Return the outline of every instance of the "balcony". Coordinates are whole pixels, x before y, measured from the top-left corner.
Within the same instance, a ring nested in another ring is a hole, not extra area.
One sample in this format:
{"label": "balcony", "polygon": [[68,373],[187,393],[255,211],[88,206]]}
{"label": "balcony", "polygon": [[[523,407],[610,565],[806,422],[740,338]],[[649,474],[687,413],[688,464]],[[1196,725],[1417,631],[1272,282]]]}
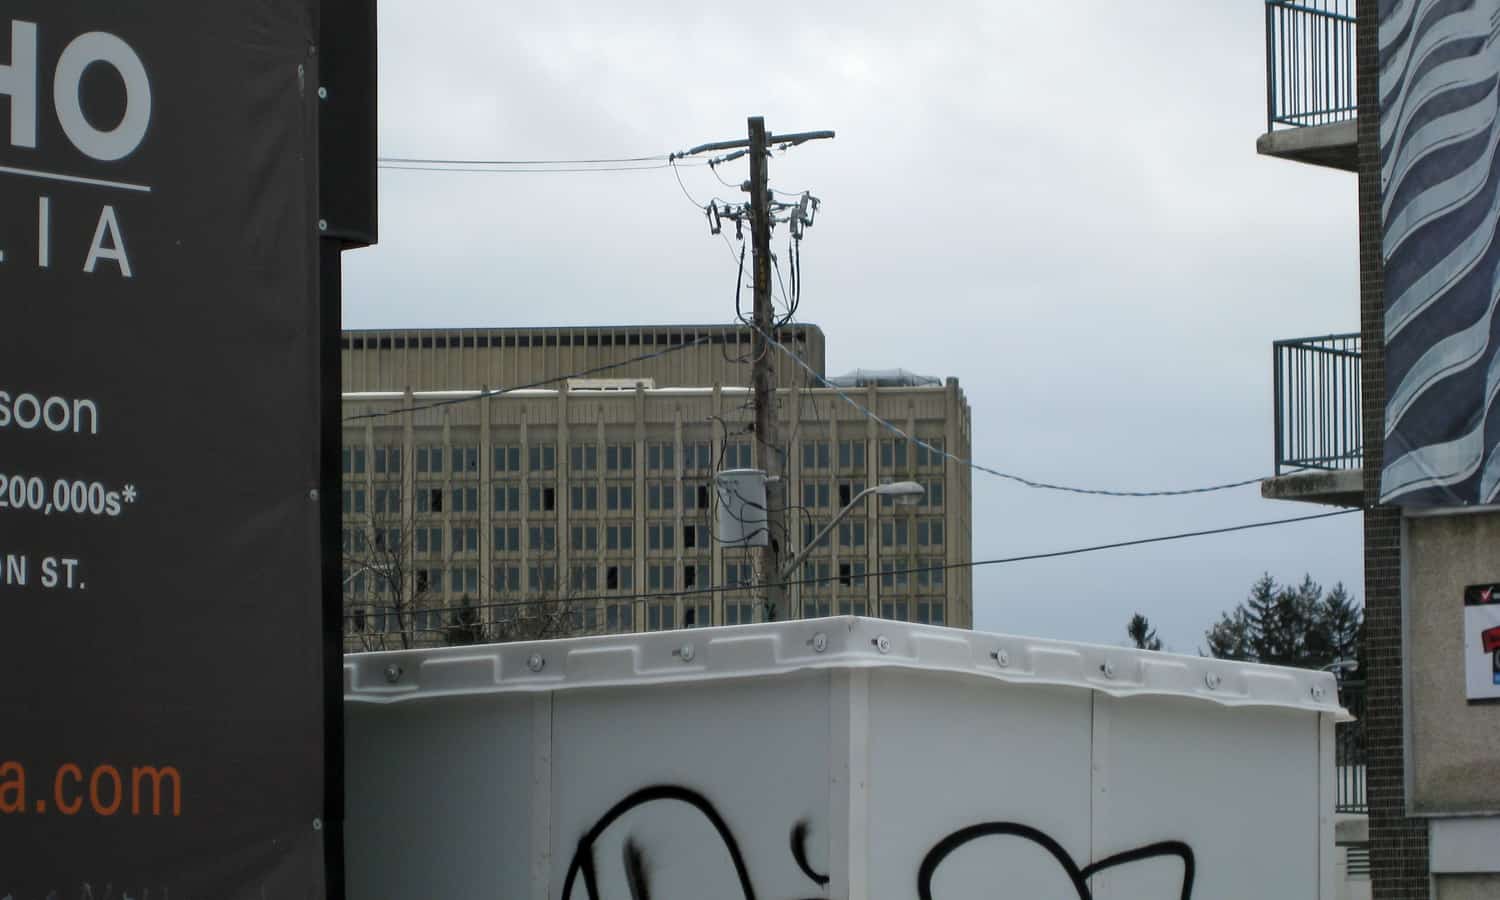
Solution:
{"label": "balcony", "polygon": [[1343,680],[1339,686],[1339,702],[1355,717],[1354,721],[1337,723],[1335,727],[1335,757],[1336,781],[1335,812],[1341,814],[1368,814],[1366,790],[1366,735],[1364,726],[1366,689],[1363,681]]}
{"label": "balcony", "polygon": [[1266,0],[1267,130],[1257,141],[1257,153],[1348,171],[1357,171],[1355,0]]}
{"label": "balcony", "polygon": [[1275,476],[1260,484],[1264,498],[1293,500],[1356,508],[1363,505],[1361,385],[1361,354],[1359,334],[1340,334],[1278,341],[1273,344],[1274,393]]}
{"label": "balcony", "polygon": [[1343,883],[1337,897],[1369,897],[1370,853],[1368,805],[1366,789],[1367,753],[1364,721],[1366,713],[1366,691],[1364,682],[1344,679],[1339,686],[1339,701],[1354,717],[1354,721],[1336,723],[1334,737],[1335,786],[1335,841]]}

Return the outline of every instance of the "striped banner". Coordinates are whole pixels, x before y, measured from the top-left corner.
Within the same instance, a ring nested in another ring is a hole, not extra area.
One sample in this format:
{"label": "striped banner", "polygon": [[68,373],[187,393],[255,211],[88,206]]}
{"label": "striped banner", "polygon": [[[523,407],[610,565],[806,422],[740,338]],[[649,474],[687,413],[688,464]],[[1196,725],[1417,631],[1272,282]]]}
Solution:
{"label": "striped banner", "polygon": [[1382,474],[1382,501],[1415,506],[1447,506],[1500,502],[1500,338],[1495,307],[1500,300],[1500,59],[1500,0],[1380,0],[1379,33],[1380,150],[1385,272],[1385,465]]}

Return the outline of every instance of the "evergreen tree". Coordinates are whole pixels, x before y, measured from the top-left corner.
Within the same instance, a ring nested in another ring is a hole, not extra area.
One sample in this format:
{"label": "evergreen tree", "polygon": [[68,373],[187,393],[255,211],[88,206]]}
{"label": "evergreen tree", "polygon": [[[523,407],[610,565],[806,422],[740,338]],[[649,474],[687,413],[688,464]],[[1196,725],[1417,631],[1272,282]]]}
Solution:
{"label": "evergreen tree", "polygon": [[1358,659],[1362,654],[1364,623],[1363,610],[1354,601],[1342,584],[1338,584],[1323,598],[1320,620],[1323,625],[1323,638],[1329,650],[1330,662],[1340,659]]}
{"label": "evergreen tree", "polygon": [[1206,634],[1209,654],[1217,658],[1241,660],[1253,659],[1250,636],[1252,627],[1246,607],[1242,604],[1231,612],[1221,613],[1221,619]]}
{"label": "evergreen tree", "polygon": [[1268,573],[1256,580],[1245,601],[1220,616],[1220,621],[1206,632],[1207,652],[1214,657],[1316,669],[1341,659],[1357,659],[1362,653],[1363,611],[1341,583],[1326,593],[1308,574],[1299,585],[1278,585]]}
{"label": "evergreen tree", "polygon": [[1135,613],[1127,625],[1127,633],[1134,643],[1135,647],[1139,649],[1158,651],[1162,649],[1162,642],[1157,635],[1155,629],[1151,628],[1147,617],[1139,613]]}
{"label": "evergreen tree", "polygon": [[483,639],[482,618],[472,599],[466,593],[461,599],[459,608],[453,612],[451,620],[445,631],[444,637],[447,644],[451,646],[466,645],[478,643]]}

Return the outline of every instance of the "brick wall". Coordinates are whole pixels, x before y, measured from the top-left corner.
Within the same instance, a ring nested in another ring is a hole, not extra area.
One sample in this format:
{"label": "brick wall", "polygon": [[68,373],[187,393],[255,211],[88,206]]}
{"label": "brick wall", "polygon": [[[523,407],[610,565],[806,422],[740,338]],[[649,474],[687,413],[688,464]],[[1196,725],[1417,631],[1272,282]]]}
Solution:
{"label": "brick wall", "polygon": [[1400,510],[1377,505],[1382,464],[1385,395],[1383,264],[1381,242],[1378,75],[1378,3],[1364,0],[1358,5],[1358,135],[1359,151],[1360,313],[1363,354],[1362,388],[1365,509],[1364,517],[1367,686],[1366,734],[1369,758],[1367,769],[1373,894],[1375,900],[1426,900],[1429,896],[1427,830],[1425,821],[1405,817],[1400,559]]}

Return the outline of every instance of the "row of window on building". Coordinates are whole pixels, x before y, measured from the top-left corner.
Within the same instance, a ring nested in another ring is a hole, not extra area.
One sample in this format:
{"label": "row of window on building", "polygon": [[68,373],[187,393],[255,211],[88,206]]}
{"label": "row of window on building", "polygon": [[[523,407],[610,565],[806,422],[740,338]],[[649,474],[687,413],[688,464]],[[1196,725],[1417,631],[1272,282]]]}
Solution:
{"label": "row of window on building", "polygon": [[[581,473],[601,471],[620,474],[633,473],[635,466],[635,446],[631,444],[604,444],[583,443],[569,445],[569,471]],[[481,448],[473,445],[445,448],[441,445],[422,445],[414,448],[416,473],[444,474],[446,458],[448,472],[456,475],[477,474],[480,469]],[[492,447],[493,471],[497,473],[521,473],[523,457],[528,472],[554,472],[558,463],[557,446],[549,442],[525,446],[510,444]],[[378,475],[401,474],[401,447],[381,446],[369,450],[362,446],[348,446],[342,450],[342,470],[345,475],[365,474],[368,470]],[[683,471],[710,471],[715,469],[711,444],[707,442],[686,442],[682,446]],[[677,445],[657,442],[646,444],[646,471],[676,472]],[[723,448],[725,468],[749,467],[751,450],[749,442],[729,442]]]}
{"label": "row of window on building", "polygon": [[[754,584],[750,560],[738,557],[723,562],[723,580],[715,586],[710,579],[711,564],[708,560],[652,561],[645,564],[643,589],[651,592],[701,589],[730,591],[747,590]],[[552,561],[536,561],[524,567],[506,562],[494,566],[488,587],[490,596],[550,593],[558,590],[558,566]],[[943,557],[919,557],[912,560],[881,560],[878,576],[881,590],[905,593],[912,589],[943,589],[947,563]],[[575,594],[636,590],[634,561],[607,560],[575,563],[568,567],[567,588]],[[445,593],[473,598],[482,597],[479,566],[457,564],[446,569],[442,566],[420,564],[411,569],[411,581],[415,597]],[[864,591],[868,574],[866,560],[839,561],[815,560],[804,562],[800,587],[803,594],[831,593],[835,586]],[[404,571],[390,575],[377,566],[346,567],[343,592],[354,598],[395,594],[393,579],[405,579]]]}
{"label": "row of window on building", "polygon": [[[924,548],[939,549],[944,546],[945,524],[941,517],[884,519],[879,522],[880,547],[889,549]],[[648,521],[645,526],[646,551],[709,550],[715,537],[710,526],[702,522]],[[415,556],[443,556],[445,531],[449,537],[448,552],[455,554],[480,552],[481,529],[477,524],[458,523],[449,527],[420,525],[410,530]],[[558,527],[550,524],[517,525],[503,524],[492,527],[490,549],[497,554],[552,551],[558,547]],[[635,551],[635,525],[631,522],[606,522],[602,525],[589,523],[569,526],[569,548],[575,551]],[[347,527],[342,530],[342,546],[345,553],[362,553],[375,550],[398,554],[403,548],[401,527]],[[838,547],[857,551],[867,546],[866,522],[841,522],[835,531]],[[816,521],[804,522],[803,545],[811,544],[821,527]],[[828,546],[831,534],[819,548]]]}
{"label": "row of window on building", "polygon": [[[722,445],[722,459],[714,460],[711,442],[688,441],[679,446],[672,442],[652,442],[645,445],[645,467],[647,472],[676,472],[679,456],[685,473],[753,467],[751,442],[733,440]],[[878,442],[881,471],[941,469],[946,459],[943,438],[885,439]],[[866,442],[862,440],[808,440],[801,442],[802,469],[806,471],[842,470],[863,473],[866,468]],[[633,473],[635,465],[634,444],[575,443],[568,446],[569,469],[575,473],[602,472],[620,474]],[[481,447],[473,445],[447,447],[431,444],[414,447],[416,473],[439,474],[446,472],[456,475],[476,475],[480,472]],[[549,443],[523,445],[507,444],[491,448],[494,473],[521,473],[523,458],[528,472],[554,472],[558,464],[557,445]],[[399,475],[402,471],[402,447],[394,446],[367,447],[355,445],[342,448],[342,473],[347,474]]]}
{"label": "row of window on building", "polygon": [[[346,634],[394,634],[405,632],[437,639],[451,628],[473,625],[483,615],[480,607],[462,606],[422,606],[411,610],[393,606],[349,607],[343,620]],[[607,633],[630,633],[636,631],[636,604],[631,601],[608,601],[603,603],[579,605],[567,610],[572,630],[576,634]],[[644,600],[642,622],[646,630],[653,631],[712,626],[714,622],[712,605],[702,601]],[[945,605],[941,598],[885,599],[875,606],[877,616],[898,621],[916,621],[922,624],[945,624]],[[826,617],[834,614],[866,616],[870,605],[864,600],[847,599],[836,601],[827,599],[803,601],[802,618]],[[752,600],[724,601],[723,625],[749,624],[763,619],[758,603]],[[524,604],[492,609],[493,618],[501,627],[531,612]]]}
{"label": "row of window on building", "polygon": [[[687,482],[679,485],[672,481],[650,480],[645,487],[646,510],[667,512],[680,506],[684,512],[706,512],[711,508],[712,488],[708,482]],[[607,483],[602,487],[596,484],[570,484],[567,489],[569,509],[576,512],[633,512],[636,506],[635,487],[632,483]],[[444,487],[420,484],[415,488],[414,511],[419,514],[477,514],[480,510],[480,489],[476,486]],[[526,503],[523,511],[521,485],[512,483],[498,483],[491,486],[494,513],[557,512],[559,491],[552,485],[530,485],[526,490]],[[345,487],[342,492],[342,510],[345,515],[393,515],[401,513],[401,492],[399,487]],[[866,488],[863,480],[845,479],[802,483],[802,507],[808,510],[827,510],[845,507]],[[925,510],[944,507],[945,498],[944,482],[940,477],[918,480],[924,489],[914,505]],[[881,507],[894,507],[894,498],[887,495],[881,497]]]}

